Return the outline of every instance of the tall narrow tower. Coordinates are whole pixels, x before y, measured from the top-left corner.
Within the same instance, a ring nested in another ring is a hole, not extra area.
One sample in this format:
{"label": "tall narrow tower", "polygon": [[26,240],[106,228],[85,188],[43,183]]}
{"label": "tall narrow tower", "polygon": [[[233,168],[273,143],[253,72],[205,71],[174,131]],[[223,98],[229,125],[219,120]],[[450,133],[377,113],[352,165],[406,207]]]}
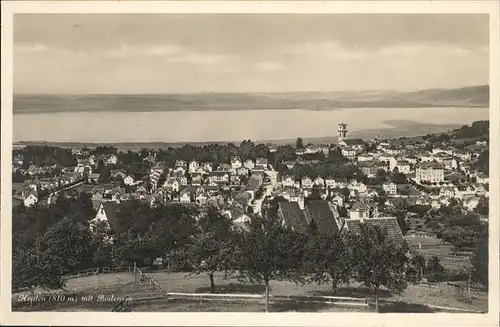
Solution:
{"label": "tall narrow tower", "polygon": [[346,138],[347,130],[347,124],[343,123],[340,123],[338,129],[338,141],[340,141]]}

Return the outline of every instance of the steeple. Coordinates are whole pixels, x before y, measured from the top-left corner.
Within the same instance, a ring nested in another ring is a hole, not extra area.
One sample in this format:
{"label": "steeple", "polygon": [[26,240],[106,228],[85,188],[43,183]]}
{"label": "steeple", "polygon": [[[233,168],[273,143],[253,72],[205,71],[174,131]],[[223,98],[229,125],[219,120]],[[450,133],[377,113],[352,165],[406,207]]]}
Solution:
{"label": "steeple", "polygon": [[346,124],[342,122],[338,126],[338,141],[341,141],[346,138],[347,130],[347,124]]}

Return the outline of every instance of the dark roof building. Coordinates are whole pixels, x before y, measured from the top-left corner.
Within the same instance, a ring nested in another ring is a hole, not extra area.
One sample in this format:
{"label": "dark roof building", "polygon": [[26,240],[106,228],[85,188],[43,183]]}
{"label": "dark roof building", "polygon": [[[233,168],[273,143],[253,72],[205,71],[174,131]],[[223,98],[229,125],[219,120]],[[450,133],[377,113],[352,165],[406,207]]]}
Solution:
{"label": "dark roof building", "polygon": [[316,228],[318,232],[328,234],[338,234],[339,230],[333,213],[328,202],[324,200],[310,200],[307,204],[305,209],[307,220],[310,224],[313,221]]}
{"label": "dark roof building", "polygon": [[346,144],[344,145],[348,146],[365,145],[365,143],[363,139],[358,138],[355,138],[351,139],[344,139],[338,143]]}
{"label": "dark roof building", "polygon": [[397,244],[400,245],[404,244],[405,241],[402,233],[396,218],[394,217],[383,217],[379,218],[355,219],[345,219],[345,228],[351,232],[357,234],[361,233],[361,224],[364,224],[368,226],[380,226],[386,229],[388,234],[388,238]]}
{"label": "dark roof building", "polygon": [[282,201],[284,202],[279,202],[278,213],[279,217],[283,220],[285,226],[295,231],[306,232],[308,229],[308,222],[305,213],[299,207],[298,203],[294,202],[288,202]]}

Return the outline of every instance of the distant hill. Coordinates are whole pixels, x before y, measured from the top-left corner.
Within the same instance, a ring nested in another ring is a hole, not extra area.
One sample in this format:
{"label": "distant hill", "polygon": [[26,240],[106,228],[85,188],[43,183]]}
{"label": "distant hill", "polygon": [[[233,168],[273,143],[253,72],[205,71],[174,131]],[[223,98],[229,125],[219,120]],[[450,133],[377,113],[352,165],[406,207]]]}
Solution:
{"label": "distant hill", "polygon": [[34,95],[20,94],[14,95],[13,109],[15,113],[79,112],[127,111],[138,112],[171,111],[233,110],[293,109],[310,110],[332,110],[350,108],[388,108],[392,107],[405,108],[432,107],[487,107],[489,103],[489,85],[451,89],[431,89],[412,92],[380,91],[303,92],[285,93],[220,93],[186,94],[131,94],[115,95],[111,94],[91,95]]}

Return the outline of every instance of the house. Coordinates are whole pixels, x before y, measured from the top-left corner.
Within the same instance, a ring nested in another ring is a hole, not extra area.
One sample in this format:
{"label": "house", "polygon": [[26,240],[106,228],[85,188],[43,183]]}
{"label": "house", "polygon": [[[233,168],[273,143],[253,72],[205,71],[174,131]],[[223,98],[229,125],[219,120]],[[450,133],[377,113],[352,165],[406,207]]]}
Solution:
{"label": "house", "polygon": [[375,160],[374,159],[374,155],[370,153],[360,153],[357,158],[358,162],[362,162]]}
{"label": "house", "polygon": [[174,192],[178,192],[179,190],[181,185],[178,179],[173,177],[170,177],[166,179],[164,184],[163,187],[170,191]]}
{"label": "house", "polygon": [[489,143],[485,140],[478,140],[480,141],[476,141],[476,145],[479,146],[487,146],[488,144]]}
{"label": "house", "polygon": [[105,191],[103,187],[100,187],[92,189],[91,193],[92,195],[92,200],[102,201],[104,196]]}
{"label": "house", "polygon": [[301,187],[304,188],[311,188],[313,186],[313,182],[311,178],[307,176],[304,176],[301,180]]}
{"label": "house", "polygon": [[305,150],[306,149],[300,148],[298,150],[297,148],[295,152],[297,156],[302,156],[306,153]]}
{"label": "house", "polygon": [[111,228],[115,233],[119,233],[117,230],[118,227],[116,217],[116,212],[118,211],[119,205],[113,202],[100,202],[97,207],[96,214],[90,222],[92,227],[98,222],[106,222],[109,228]]}
{"label": "house", "polygon": [[347,147],[351,148],[358,153],[362,153],[365,148],[365,141],[359,138],[350,139],[346,138],[344,138],[338,142],[338,145],[343,148]]}
{"label": "house", "polygon": [[129,186],[134,185],[135,181],[133,176],[131,175],[126,175],[128,176],[123,179],[124,184]]}
{"label": "house", "polygon": [[361,202],[356,202],[349,210],[349,218],[352,219],[362,219],[369,218],[370,212],[370,207],[367,205]]}
{"label": "house", "polygon": [[294,187],[295,185],[295,178],[291,175],[286,175],[282,177],[281,182],[283,187]]}
{"label": "house", "polygon": [[249,168],[248,168],[244,166],[240,167],[236,169],[236,174],[240,176],[248,176],[250,172]]}
{"label": "house", "polygon": [[189,166],[188,169],[189,173],[193,173],[197,171],[199,167],[199,163],[195,160],[193,160],[189,162]]}
{"label": "house", "polygon": [[327,201],[323,200],[310,200],[305,207],[306,220],[317,232],[325,234],[334,235],[339,234],[340,221],[336,220],[334,213],[334,210]]}
{"label": "house", "polygon": [[305,153],[308,154],[313,154],[321,152],[321,150],[317,145],[313,144],[310,144],[305,147]]}
{"label": "house", "polygon": [[415,165],[418,161],[420,159],[414,155],[411,154],[404,156],[404,161],[406,161],[410,163],[411,165]]}
{"label": "house", "polygon": [[186,186],[188,185],[188,181],[187,177],[183,176],[178,176],[177,178],[180,184],[180,186]]}
{"label": "house", "polygon": [[195,202],[199,205],[205,205],[208,201],[211,198],[203,188],[197,188],[195,192]]}
{"label": "house", "polygon": [[116,165],[118,160],[118,157],[115,155],[114,154],[110,155],[110,156],[106,158],[106,164],[109,165]]}
{"label": "house", "polygon": [[333,179],[329,179],[325,180],[325,185],[326,183],[327,187],[334,188],[343,188],[347,187],[348,182],[346,178],[335,178],[332,180]]}
{"label": "house", "polygon": [[479,199],[478,199],[475,197],[470,197],[462,201],[462,205],[469,211],[473,211],[479,204]]}
{"label": "house", "polygon": [[355,159],[358,152],[355,148],[346,146],[341,149],[341,152],[344,157],[348,159],[353,160]]}
{"label": "house", "polygon": [[235,157],[231,157],[231,169],[234,171],[236,171],[236,169],[242,167],[242,162],[240,157],[238,156],[233,156]]}
{"label": "house", "polygon": [[426,182],[444,182],[444,167],[442,164],[435,162],[422,162],[417,165],[416,170],[416,174],[415,179],[417,183]]}
{"label": "house", "polygon": [[384,147],[383,151],[388,154],[392,156],[396,156],[403,153],[405,151],[399,147],[395,146],[390,146],[385,148]]}
{"label": "house", "polygon": [[268,163],[268,159],[266,158],[257,158],[255,167],[259,167],[262,168],[267,169]]}
{"label": "house", "polygon": [[145,199],[148,194],[148,193],[147,189],[143,186],[141,186],[137,188],[134,193],[139,199]]}
{"label": "house", "polygon": [[409,161],[405,160],[398,160],[396,163],[395,167],[396,167],[399,173],[408,174],[411,172],[411,165]]}
{"label": "house", "polygon": [[402,233],[396,218],[394,217],[377,217],[379,218],[361,219],[346,219],[345,222],[344,228],[349,231],[355,234],[360,234],[362,226],[378,226],[384,229],[387,233],[388,239],[394,242],[399,245],[403,245],[405,242],[405,240]]}
{"label": "house", "polygon": [[362,173],[366,175],[368,177],[375,177],[379,169],[379,165],[374,161],[361,161],[358,166]]}
{"label": "house", "polygon": [[201,164],[201,169],[203,169],[205,171],[209,173],[213,171],[213,163],[211,162],[204,162],[202,163]]}
{"label": "house", "polygon": [[187,162],[184,160],[176,160],[174,167],[175,168],[181,167],[185,169],[187,168]]}
{"label": "house", "polygon": [[337,206],[339,207],[343,207],[344,205],[344,201],[343,197],[338,194],[334,194],[331,199],[332,204]]}
{"label": "house", "polygon": [[98,183],[100,176],[100,174],[98,173],[91,173],[93,174],[89,174],[87,178],[89,183]]}
{"label": "house", "polygon": [[230,185],[235,186],[240,186],[241,184],[241,180],[239,175],[231,175],[230,178]]}
{"label": "house", "polygon": [[283,201],[278,203],[278,216],[281,220],[283,226],[293,231],[306,232],[308,229],[308,222],[305,214],[303,210],[299,206],[296,202],[285,202]]}
{"label": "house", "polygon": [[489,184],[489,176],[483,173],[478,173],[476,177],[476,183],[479,184]]}
{"label": "house", "polygon": [[38,192],[36,189],[28,187],[24,190],[22,195],[23,199],[24,206],[29,207],[37,203],[39,199]]}
{"label": "house", "polygon": [[221,172],[232,172],[232,168],[230,164],[223,163],[221,164],[217,167],[216,171]]}
{"label": "house", "polygon": [[437,147],[432,149],[432,153],[433,155],[438,154],[443,154],[450,155],[450,156],[454,154],[454,150],[451,148],[445,148]]}
{"label": "house", "polygon": [[319,176],[315,178],[313,184],[322,187],[326,186],[325,185],[325,180],[321,177]]}
{"label": "house", "polygon": [[440,191],[440,195],[448,197],[454,197],[455,195],[455,191],[454,187],[446,186],[445,187],[441,187]]}
{"label": "house", "polygon": [[458,151],[454,151],[453,155],[463,161],[467,161],[471,160],[472,156],[470,152],[461,150],[456,150]]}
{"label": "house", "polygon": [[125,173],[119,170],[117,171],[115,171],[111,173],[111,176],[116,179],[117,178],[125,179],[128,176]]}
{"label": "house", "polygon": [[192,189],[189,187],[185,187],[180,193],[179,198],[179,202],[182,203],[190,203],[191,201],[191,195]]}
{"label": "house", "polygon": [[251,170],[255,168],[255,162],[253,160],[249,159],[245,160],[245,161],[243,165],[248,169]]}
{"label": "house", "polygon": [[384,183],[382,186],[383,190],[389,195],[396,195],[397,193],[397,185],[395,183],[389,182],[391,183]]}
{"label": "house", "polygon": [[354,191],[358,193],[365,193],[367,190],[367,186],[363,183],[358,181],[354,179],[350,181],[349,182],[346,186],[349,190]]}
{"label": "house", "polygon": [[421,154],[420,153],[419,160],[421,162],[432,162],[434,160],[434,156],[432,154],[425,152]]}
{"label": "house", "polygon": [[219,184],[220,183],[229,183],[229,173],[224,171],[215,171],[209,174],[209,181],[215,183]]}
{"label": "house", "polygon": [[323,144],[318,146],[320,151],[321,152],[326,156],[328,156],[330,151],[330,146],[328,145]]}
{"label": "house", "polygon": [[191,185],[196,186],[200,186],[202,184],[203,178],[201,173],[193,173],[191,176]]}
{"label": "house", "polygon": [[454,188],[455,193],[455,197],[459,199],[464,199],[472,197],[474,197],[476,192],[473,186],[471,185],[459,185]]}

